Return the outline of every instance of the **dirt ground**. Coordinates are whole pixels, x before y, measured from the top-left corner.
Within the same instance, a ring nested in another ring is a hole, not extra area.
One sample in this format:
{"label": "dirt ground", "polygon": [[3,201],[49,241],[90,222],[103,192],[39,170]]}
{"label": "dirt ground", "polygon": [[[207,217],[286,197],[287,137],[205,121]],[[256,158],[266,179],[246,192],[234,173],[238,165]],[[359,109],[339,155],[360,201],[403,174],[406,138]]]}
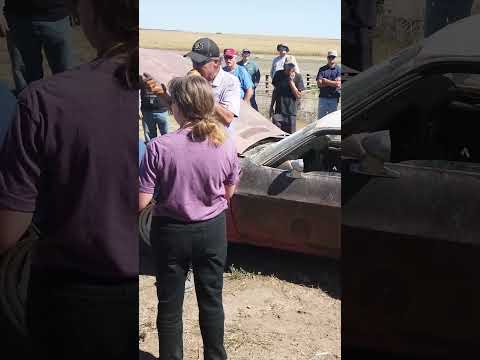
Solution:
{"label": "dirt ground", "polygon": [[[225,345],[230,360],[276,360],[280,359],[297,360],[325,360],[340,359],[340,300],[338,264],[328,260],[296,254],[230,244],[229,251],[228,270],[224,275]],[[144,247],[142,260],[143,264],[143,274],[140,279],[140,340],[141,360],[154,359],[158,354],[158,342],[156,328],[156,300],[155,281],[148,248]],[[203,359],[202,341],[198,324],[198,313],[195,292],[190,290],[186,292],[184,304],[184,356],[186,360]],[[145,272],[145,267],[151,268]]]}

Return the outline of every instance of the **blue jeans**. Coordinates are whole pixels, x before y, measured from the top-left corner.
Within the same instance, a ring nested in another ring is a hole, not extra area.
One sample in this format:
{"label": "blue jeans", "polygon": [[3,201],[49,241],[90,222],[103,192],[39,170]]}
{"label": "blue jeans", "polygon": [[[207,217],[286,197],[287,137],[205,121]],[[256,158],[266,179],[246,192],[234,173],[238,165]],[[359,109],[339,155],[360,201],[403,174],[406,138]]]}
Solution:
{"label": "blue jeans", "polygon": [[143,121],[142,121],[145,139],[146,143],[157,136],[157,125],[161,135],[168,133],[168,111],[162,112],[157,112],[147,111],[142,110],[143,117]]}
{"label": "blue jeans", "polygon": [[44,51],[53,74],[59,73],[70,69],[74,66],[73,55],[71,43],[71,27],[69,18],[67,17],[58,21],[31,21],[27,17],[23,17],[8,15],[7,20],[10,30],[7,37],[7,43],[12,65],[12,71],[17,93],[24,89],[29,83],[43,78],[44,74],[43,69],[43,61],[42,50]]}
{"label": "blue jeans", "polygon": [[333,98],[319,97],[318,110],[318,115],[317,119],[320,119],[326,115],[337,110],[338,104],[338,100],[337,98]]}

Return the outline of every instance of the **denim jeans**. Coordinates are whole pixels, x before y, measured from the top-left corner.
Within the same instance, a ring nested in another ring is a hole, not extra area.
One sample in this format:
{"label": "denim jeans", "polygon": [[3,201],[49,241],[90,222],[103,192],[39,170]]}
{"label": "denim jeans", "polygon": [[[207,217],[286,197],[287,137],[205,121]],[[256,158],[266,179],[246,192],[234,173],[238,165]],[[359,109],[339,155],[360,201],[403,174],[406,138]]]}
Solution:
{"label": "denim jeans", "polygon": [[195,288],[199,310],[199,319],[204,348],[204,360],[223,360],[227,359],[224,343],[224,314],[222,301],[223,275],[227,255],[226,222],[225,212],[212,219],[196,223],[184,223],[167,218],[157,217],[152,217],[151,240],[156,267],[156,280],[158,303],[157,325],[159,340],[159,360],[178,360],[183,359],[183,329],[182,312],[186,277],[191,263],[193,269]]}
{"label": "denim jeans", "polygon": [[161,135],[168,133],[168,111],[162,112],[155,112],[144,110],[142,110],[143,117],[143,121],[142,121],[145,139],[146,143],[157,136],[157,125]]}
{"label": "denim jeans", "polygon": [[326,115],[337,110],[338,104],[338,100],[337,98],[333,98],[319,97],[318,108],[318,115],[317,119],[320,119]]}
{"label": "denim jeans", "polygon": [[44,51],[49,65],[53,74],[59,73],[68,70],[74,66],[71,42],[71,27],[69,18],[67,17],[58,21],[32,21],[25,17],[8,15],[7,20],[10,30],[7,37],[8,48],[12,65],[12,71],[17,93],[24,89],[29,83],[43,78],[44,74],[43,69],[43,61],[42,50]]}
{"label": "denim jeans", "polygon": [[48,273],[32,268],[27,304],[27,322],[33,353],[31,359],[47,360],[66,359],[76,360],[93,359],[108,359],[129,360],[138,358],[138,294],[139,288],[137,279],[111,284],[97,284],[75,279],[59,272],[49,271]]}

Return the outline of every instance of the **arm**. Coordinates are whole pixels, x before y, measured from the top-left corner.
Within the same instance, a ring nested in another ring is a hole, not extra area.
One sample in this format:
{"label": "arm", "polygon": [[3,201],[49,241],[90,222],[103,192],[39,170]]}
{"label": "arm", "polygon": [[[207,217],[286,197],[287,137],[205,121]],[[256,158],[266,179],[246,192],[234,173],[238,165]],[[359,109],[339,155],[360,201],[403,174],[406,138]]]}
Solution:
{"label": "arm", "polygon": [[23,235],[27,230],[31,223],[32,217],[32,213],[21,212],[9,210],[0,210],[0,255],[4,253],[13,247]]}
{"label": "arm", "polygon": [[226,200],[230,200],[233,196],[236,188],[236,185],[228,185],[224,184],[225,190],[225,196]]}
{"label": "arm", "polygon": [[241,100],[240,93],[240,80],[236,77],[231,77],[234,78],[222,94],[221,98],[217,99],[214,110],[217,117],[224,125],[228,127],[233,120],[235,116],[239,116],[240,112],[240,104]]}
{"label": "arm", "polygon": [[322,87],[338,87],[338,84],[339,80],[330,80],[323,78],[321,79]]}
{"label": "arm", "polygon": [[218,103],[215,103],[215,109],[214,107],[215,114],[218,118],[220,122],[222,122],[225,126],[229,126],[232,121],[233,121],[234,117],[234,113],[228,110],[222,105]]}
{"label": "arm", "polygon": [[147,206],[151,201],[153,197],[153,194],[139,192],[139,211],[141,211],[145,208],[147,207]]}
{"label": "arm", "polygon": [[295,98],[298,99],[301,97],[301,91],[297,89],[297,88],[293,80],[290,79],[288,84]]}
{"label": "arm", "polygon": [[248,88],[245,92],[244,99],[249,105],[250,103],[250,99],[252,98],[253,94],[253,88]]}

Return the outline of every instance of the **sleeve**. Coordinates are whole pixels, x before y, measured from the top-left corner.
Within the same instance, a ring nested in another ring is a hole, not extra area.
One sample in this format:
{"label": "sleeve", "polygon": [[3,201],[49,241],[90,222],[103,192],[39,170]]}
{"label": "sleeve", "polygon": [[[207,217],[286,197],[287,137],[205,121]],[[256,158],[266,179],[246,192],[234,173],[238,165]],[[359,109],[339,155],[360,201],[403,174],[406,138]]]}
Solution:
{"label": "sleeve", "polygon": [[303,81],[303,77],[299,74],[297,74],[296,81],[296,86],[299,91],[304,91],[305,89],[304,83]]}
{"label": "sleeve", "polygon": [[40,167],[41,159],[41,150],[43,147],[42,128],[43,124],[41,115],[34,119],[31,110],[28,105],[19,99],[16,116],[8,132],[4,143],[0,151],[0,208],[24,212],[34,212],[36,207],[36,202],[39,191],[38,186],[42,172]]}
{"label": "sleeve", "polygon": [[243,67],[241,67],[242,71],[243,85],[243,89],[246,90],[254,87],[252,79],[247,70]]}
{"label": "sleeve", "polygon": [[230,171],[224,183],[226,185],[235,185],[239,182],[241,174],[241,169],[240,160],[239,160],[235,146],[232,146],[231,148],[229,160],[230,164]]}
{"label": "sleeve", "polygon": [[339,65],[337,65],[337,74],[336,79],[341,79],[341,66]]}
{"label": "sleeve", "polygon": [[154,148],[152,143],[147,146],[145,154],[140,164],[139,175],[139,192],[150,194],[154,194],[156,185],[157,179],[158,170],[162,163],[159,160],[159,156],[156,152]]}
{"label": "sleeve", "polygon": [[271,79],[273,80],[275,73],[276,64],[277,58],[274,58],[272,61],[271,72],[270,70]]}
{"label": "sleeve", "polygon": [[324,78],[323,77],[322,67],[320,67],[317,74],[316,81],[318,81]]}
{"label": "sleeve", "polygon": [[296,73],[300,73],[300,69],[297,62],[295,57],[293,55],[292,57],[292,61],[295,65],[295,71]]}
{"label": "sleeve", "polygon": [[224,94],[219,100],[219,104],[223,105],[226,109],[230,111],[237,117],[240,115],[240,103],[241,99],[240,94],[240,82],[237,77],[233,77],[233,80],[229,84],[225,90]]}

